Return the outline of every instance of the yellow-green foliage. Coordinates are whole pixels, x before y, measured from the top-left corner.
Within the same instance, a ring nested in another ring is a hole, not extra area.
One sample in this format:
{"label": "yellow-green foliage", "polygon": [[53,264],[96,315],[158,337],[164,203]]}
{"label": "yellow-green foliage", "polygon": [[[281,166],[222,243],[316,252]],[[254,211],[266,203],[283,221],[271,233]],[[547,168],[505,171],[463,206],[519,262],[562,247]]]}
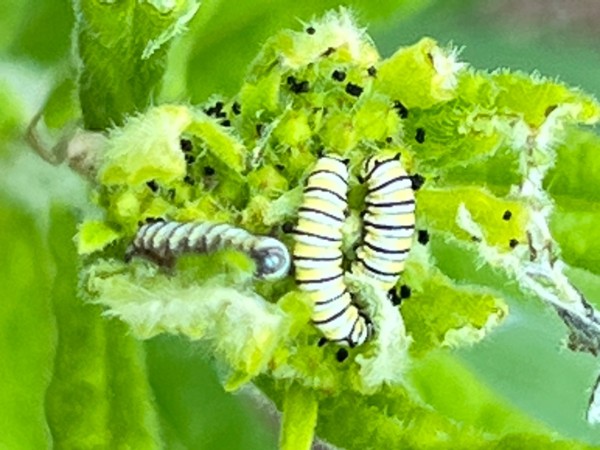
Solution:
{"label": "yellow-green foliage", "polygon": [[[319,333],[309,323],[310,305],[295,287],[292,276],[271,284],[252,279],[253,263],[237,252],[183,257],[172,270],[135,258],[130,264],[123,261],[124,252],[139,224],[148,219],[220,221],[242,226],[252,232],[271,235],[291,245],[282,225],[295,219],[301,198],[301,187],[319,153],[335,153],[350,158],[349,218],[345,227],[344,248],[348,262],[354,258],[353,245],[360,241],[364,191],[357,178],[364,157],[379,152],[400,153],[408,171],[425,175],[426,183],[417,194],[417,224],[465,247],[483,241],[503,255],[512,252],[511,241],[524,242],[532,211],[512,191],[520,155],[531,136],[540,136],[540,145],[551,148],[569,123],[593,123],[600,115],[600,108],[593,99],[553,81],[504,71],[492,74],[479,72],[458,61],[457,49],[441,47],[430,38],[400,49],[388,59],[381,59],[372,41],[345,10],[330,13],[299,31],[285,30],[268,40],[251,66],[238,94],[230,99],[213,99],[200,106],[158,105],[127,119],[122,126],[112,129],[95,185],[96,203],[106,211],[103,222],[91,217],[79,228],[79,254],[89,255],[82,273],[84,291],[90,301],[108,306],[107,314],[126,321],[138,337],[147,338],[160,333],[176,333],[205,341],[218,361],[226,367],[226,388],[235,389],[259,376],[259,384],[276,397],[289,386],[306,391],[328,411],[354,401],[375,412],[372,427],[384,436],[401,436],[406,447],[425,441],[433,444],[459,437],[465,447],[484,444],[484,437],[477,429],[463,429],[424,407],[414,392],[401,386],[411,362],[445,346],[472,345],[485,337],[509,312],[500,294],[475,286],[460,286],[441,272],[425,244],[416,243],[398,287],[408,284],[413,295],[398,308],[360,277],[348,276],[346,281],[375,322],[375,339],[350,353],[343,365],[336,361],[334,345],[318,347]],[[406,404],[394,405],[406,422],[400,431],[376,398],[388,388],[406,398]],[[498,186],[483,189],[476,181],[492,157],[508,160],[507,174],[497,174]],[[459,216],[467,210],[482,235],[467,232]],[[320,427],[335,437],[334,420],[325,415]]]}
{"label": "yellow-green foliage", "polygon": [[[460,205],[465,205],[475,220],[481,227],[484,234],[483,238],[490,244],[496,246],[502,251],[510,251],[510,240],[525,241],[525,228],[529,219],[528,211],[523,204],[508,198],[499,198],[492,195],[480,188],[468,187],[457,187],[452,189],[431,189],[425,190],[418,194],[419,211],[423,213],[423,226],[451,233],[458,239],[470,241],[474,238],[458,226],[457,221],[458,210]],[[505,213],[510,213],[509,220],[504,219]]]}
{"label": "yellow-green foliage", "polygon": [[[435,176],[455,166],[477,162],[517,139],[521,129],[510,124],[521,119],[530,127],[542,127],[540,102],[560,106],[568,104],[579,111],[569,119],[588,122],[599,114],[595,102],[552,81],[501,72],[490,75],[474,71],[458,61],[456,49],[444,49],[428,38],[397,51],[391,58],[383,61],[365,32],[356,27],[346,10],[329,14],[311,25],[314,32],[285,30],[268,41],[249,69],[247,80],[235,99],[213,99],[200,107],[166,105],[152,108],[112,131],[98,176],[99,204],[107,208],[106,222],[84,222],[79,235],[81,254],[97,251],[120,238],[124,249],[138,225],[148,217],[181,220],[217,220],[243,225],[250,231],[273,235],[290,244],[280,226],[293,219],[301,197],[298,189],[320,151],[342,154],[351,159],[351,216],[358,218],[365,190],[355,181],[363,158],[375,152],[400,152],[409,171],[422,171],[428,180],[417,196],[418,225],[469,242],[482,238],[501,252],[511,252],[510,240],[524,241],[529,215],[525,205],[509,196],[498,197],[478,187],[447,187]],[[369,380],[342,381],[365,375],[356,361],[383,359],[380,340],[353,351],[345,366],[335,366],[330,349],[315,347],[319,334],[308,324],[293,335],[279,325],[257,342],[255,334],[263,320],[299,320],[295,307],[283,314],[280,300],[293,286],[289,279],[271,288],[259,288],[263,298],[254,293],[251,278],[239,285],[219,275],[218,267],[226,272],[220,254],[193,257],[212,266],[190,282],[189,269],[180,265],[173,273],[155,273],[156,268],[102,259],[102,252],[86,271],[87,287],[94,301],[104,303],[146,337],[162,331],[181,332],[195,339],[210,335],[222,356],[241,380],[265,371],[273,376],[335,391],[336,386],[373,386]],[[440,346],[477,342],[507,314],[501,299],[477,289],[456,286],[437,269],[425,250],[420,249],[411,257],[402,283],[412,286],[414,297],[407,301],[403,316],[413,341],[414,356]],[[248,327],[235,327],[230,341],[264,345],[263,354],[253,363],[246,361],[254,351],[230,348],[218,331],[226,327],[211,323],[208,302],[256,306],[246,313]],[[187,307],[207,313],[206,325],[197,324],[198,329],[179,323],[176,303],[185,300]],[[460,208],[465,206],[484,235],[470,236],[457,221]],[[396,320],[381,314],[377,299],[386,293],[365,294],[372,315],[382,321],[375,328],[386,329],[384,322]],[[391,375],[366,375],[383,380],[397,380],[408,362],[403,357],[384,367]],[[351,244],[359,241],[360,221],[347,228],[348,258],[353,258]],[[152,298],[170,309],[169,318],[143,305]],[[518,101],[531,91],[537,100],[534,106]],[[414,138],[418,128],[426,130],[423,143]],[[253,267],[238,266],[236,270],[249,276]],[[404,326],[399,319],[395,339],[404,334]],[[190,140],[192,149],[183,149],[179,139]],[[502,218],[510,210],[510,219]]]}

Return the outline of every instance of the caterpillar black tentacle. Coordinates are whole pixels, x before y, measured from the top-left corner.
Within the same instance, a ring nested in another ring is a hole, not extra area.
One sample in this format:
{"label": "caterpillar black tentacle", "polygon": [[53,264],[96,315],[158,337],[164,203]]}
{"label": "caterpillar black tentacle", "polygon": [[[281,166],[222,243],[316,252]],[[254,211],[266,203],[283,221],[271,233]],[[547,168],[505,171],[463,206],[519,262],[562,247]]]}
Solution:
{"label": "caterpillar black tentacle", "polygon": [[266,236],[256,236],[243,229],[228,224],[211,222],[191,222],[162,221],[144,224],[140,227],[126,253],[126,260],[130,260],[134,256],[140,256],[145,257],[165,266],[171,266],[179,255],[190,253],[212,253],[220,250],[229,249],[238,250],[246,254],[256,262],[256,271],[255,276],[267,280],[276,280],[284,277],[288,274],[291,264],[289,252],[285,245],[277,239]]}

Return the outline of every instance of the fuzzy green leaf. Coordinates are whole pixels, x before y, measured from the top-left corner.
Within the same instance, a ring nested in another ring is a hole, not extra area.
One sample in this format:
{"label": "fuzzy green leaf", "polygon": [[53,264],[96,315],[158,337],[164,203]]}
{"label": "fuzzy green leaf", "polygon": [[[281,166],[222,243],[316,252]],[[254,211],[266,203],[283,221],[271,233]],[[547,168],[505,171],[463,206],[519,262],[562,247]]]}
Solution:
{"label": "fuzzy green leaf", "polygon": [[74,0],[77,28],[77,47],[81,62],[80,85],[80,97],[86,129],[102,130],[114,124],[122,124],[125,116],[146,109],[151,103],[152,97],[157,95],[164,70],[170,40],[181,31],[187,22],[192,18],[199,6],[199,2],[194,0],[178,0],[174,2],[141,2],[130,0],[115,2],[105,2],[94,0]]}

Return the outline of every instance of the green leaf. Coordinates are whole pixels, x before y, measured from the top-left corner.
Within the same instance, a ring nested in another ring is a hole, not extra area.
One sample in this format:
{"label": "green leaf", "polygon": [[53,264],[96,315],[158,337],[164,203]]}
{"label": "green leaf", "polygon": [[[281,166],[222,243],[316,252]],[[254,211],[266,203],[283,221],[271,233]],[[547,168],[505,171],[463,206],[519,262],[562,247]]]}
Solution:
{"label": "green leaf", "polygon": [[558,82],[553,81],[535,74],[531,75],[517,72],[511,72],[504,70],[490,76],[498,89],[495,104],[504,112],[511,112],[522,114],[526,123],[535,128],[540,127],[552,111],[557,107],[565,104],[574,106],[572,113],[575,120],[581,123],[595,123],[600,116],[600,109],[596,100],[589,95]]}
{"label": "green leaf", "polygon": [[458,286],[435,267],[431,267],[431,262],[425,260],[424,251],[420,248],[414,248],[401,281],[411,288],[411,297],[403,301],[400,309],[408,332],[413,341],[410,347],[411,354],[416,357],[422,357],[425,353],[440,347],[449,347],[470,346],[480,341],[508,315],[508,309],[502,298],[478,286]]}
{"label": "green leaf", "polygon": [[[426,358],[415,363],[409,374],[412,386],[418,390],[423,400],[441,414],[453,418],[461,423],[501,436],[505,433],[541,434],[550,434],[551,430],[541,422],[535,420],[516,408],[496,393],[493,386],[487,386],[466,366],[456,357],[445,352],[435,352]],[[545,438],[540,440],[545,443]]]}
{"label": "green leaf", "polygon": [[[73,216],[60,207],[54,210],[49,242],[58,273],[52,289],[52,306],[54,311],[58,336],[52,378],[46,394],[46,412],[54,446],[66,448],[119,448],[123,447],[157,449],[162,446],[154,404],[146,376],[144,355],[139,343],[130,336],[122,323],[104,318],[99,307],[84,303],[78,298],[76,290],[76,254],[70,242],[75,231]],[[65,242],[69,249],[65,251]]]}
{"label": "green leaf", "polygon": [[193,0],[178,0],[174,2],[140,2],[133,0],[114,2],[105,2],[93,0],[75,0],[77,27],[77,47],[81,63],[79,94],[86,128],[94,130],[102,130],[114,124],[122,124],[126,116],[146,109],[151,103],[152,97],[158,95],[161,79],[165,69],[166,58],[170,40],[179,33],[196,12],[200,2]]}
{"label": "green leaf", "polygon": [[600,202],[600,160],[598,156],[600,149],[600,137],[591,131],[571,128],[568,132],[563,141],[559,143],[557,150],[557,161],[555,166],[548,175],[545,181],[548,190],[561,206],[568,208],[571,203],[576,209],[588,209],[582,204],[582,208],[577,206],[578,200],[596,202]]}
{"label": "green leaf", "polygon": [[114,241],[119,237],[119,234],[109,227],[102,221],[92,221],[94,220],[85,222],[80,226],[77,234],[78,248],[78,253],[81,255],[86,255],[101,250]]}
{"label": "green leaf", "polygon": [[314,430],[317,422],[318,404],[317,400],[313,391],[296,384],[292,384],[286,392],[283,407],[282,430],[281,429],[279,448],[282,450],[299,450],[312,448],[312,444],[314,437]]}
{"label": "green leaf", "polygon": [[600,233],[598,229],[598,222],[600,218],[600,211],[596,202],[584,202],[580,200],[576,206],[572,204],[570,208],[558,207],[552,218],[551,229],[557,240],[561,245],[562,253],[566,262],[572,265],[587,269],[595,273],[600,273]]}
{"label": "green leaf", "polygon": [[52,129],[59,129],[68,127],[72,121],[79,119],[81,115],[80,105],[77,96],[77,86],[75,76],[71,74],[60,80],[56,83],[49,95],[43,110],[45,124]]}
{"label": "green leaf", "polygon": [[[391,98],[400,101],[406,108],[429,108],[440,102],[451,100],[456,96],[457,74],[465,64],[457,62],[457,55],[455,50],[442,50],[432,38],[424,38],[412,46],[400,48],[396,53],[382,63],[379,68],[376,84],[376,88]],[[410,73],[412,76],[397,76],[402,73]]]}
{"label": "green leaf", "polygon": [[[500,251],[510,251],[509,243],[512,238],[522,242],[526,240],[525,231],[530,214],[522,202],[495,197],[481,188],[471,187],[455,186],[447,189],[424,189],[417,194],[418,206],[421,219],[424,226],[451,233],[458,239],[468,241],[483,238],[491,245],[497,246]],[[475,220],[481,228],[483,236],[472,236],[459,226],[457,219],[461,205],[465,206],[472,213]],[[510,212],[510,220],[504,219],[506,211]]]}
{"label": "green leaf", "polygon": [[164,335],[144,342],[148,357],[148,377],[156,400],[165,448],[193,449],[198,448],[225,448],[229,450],[255,450],[276,449],[277,441],[272,431],[272,418],[267,416],[263,399],[257,401],[261,407],[252,407],[247,396],[243,394],[232,395],[225,392],[215,370],[207,360],[205,347],[190,343],[187,339]]}
{"label": "green leaf", "polygon": [[161,183],[170,183],[179,178],[183,178],[186,171],[185,161],[179,146],[179,137],[191,122],[190,112],[184,107],[166,105],[153,109],[143,117],[134,117],[129,119],[123,128],[114,130],[105,153],[99,175],[100,180],[103,184],[110,185],[126,184],[134,186],[141,185],[151,180]]}
{"label": "green leaf", "polygon": [[3,287],[2,304],[0,311],[0,346],[4,361],[0,369],[1,386],[0,391],[0,419],[3,431],[0,436],[0,448],[48,448],[51,442],[45,408],[45,395],[51,376],[57,341],[57,331],[49,292],[52,282],[51,258],[44,245],[35,219],[27,214],[3,194],[0,198],[0,227],[3,231],[0,237],[2,247],[0,283]]}

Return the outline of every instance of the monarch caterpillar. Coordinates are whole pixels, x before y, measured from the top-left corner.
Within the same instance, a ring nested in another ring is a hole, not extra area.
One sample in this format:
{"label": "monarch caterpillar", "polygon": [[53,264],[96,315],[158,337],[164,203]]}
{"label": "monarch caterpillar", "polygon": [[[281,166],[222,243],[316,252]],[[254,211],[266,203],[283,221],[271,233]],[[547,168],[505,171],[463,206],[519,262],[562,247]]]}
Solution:
{"label": "monarch caterpillar", "polygon": [[347,205],[348,176],[347,161],[337,156],[324,156],[319,159],[307,180],[302,204],[299,209],[298,222],[293,231],[295,243],[293,253],[296,280],[301,290],[308,292],[313,304],[312,322],[323,334],[327,340],[341,343],[352,347],[364,343],[373,333],[371,320],[352,302],[352,297],[345,284],[342,266],[343,255],[341,249],[343,224]]}
{"label": "monarch caterpillar", "polygon": [[286,276],[290,267],[290,255],[285,245],[275,238],[264,236],[256,236],[243,229],[225,223],[203,222],[158,221],[141,225],[126,254],[126,260],[130,260],[133,256],[138,255],[146,257],[163,265],[171,266],[176,258],[185,253],[210,253],[225,249],[233,249],[245,253],[256,262],[256,277],[268,280],[275,280]]}
{"label": "monarch caterpillar", "polygon": [[400,154],[393,156],[371,156],[364,163],[361,176],[368,188],[365,200],[366,211],[363,216],[364,235],[362,244],[356,250],[357,259],[352,268],[353,273],[363,273],[373,279],[387,292],[395,286],[400,274],[404,269],[406,259],[411,246],[415,225],[415,200],[411,179],[400,163]]}

